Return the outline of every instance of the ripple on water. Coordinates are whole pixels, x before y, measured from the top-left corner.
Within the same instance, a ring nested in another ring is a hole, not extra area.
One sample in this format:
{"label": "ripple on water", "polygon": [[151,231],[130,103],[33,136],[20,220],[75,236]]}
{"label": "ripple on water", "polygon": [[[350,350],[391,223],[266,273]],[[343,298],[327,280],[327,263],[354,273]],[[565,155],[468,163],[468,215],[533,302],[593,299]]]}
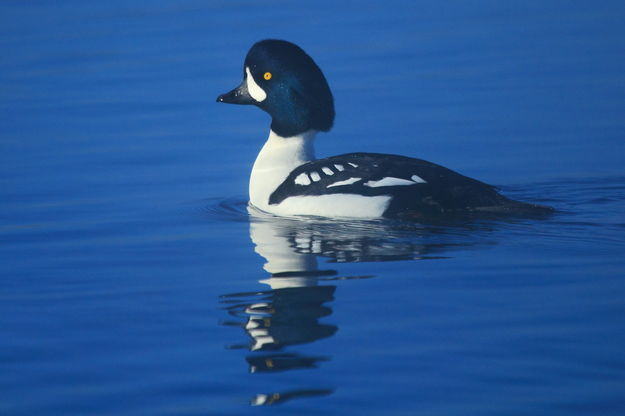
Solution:
{"label": "ripple on water", "polygon": [[290,238],[294,251],[320,255],[341,262],[402,260],[446,257],[443,253],[453,249],[478,247],[494,244],[505,236],[505,241],[522,243],[528,239],[541,241],[545,244],[587,244],[611,242],[622,246],[620,213],[625,209],[625,196],[614,194],[615,189],[625,189],[624,178],[597,178],[593,180],[575,181],[555,181],[512,187],[504,192],[512,198],[534,202],[539,195],[542,203],[547,203],[556,209],[556,214],[539,218],[477,218],[467,217],[439,218],[434,221],[422,222],[383,219],[369,220],[332,219],[316,217],[277,217],[249,207],[246,198],[236,197],[213,199],[202,209],[208,218],[219,221],[249,222],[269,226],[274,234]]}
{"label": "ripple on water", "polygon": [[227,198],[213,198],[209,200],[210,202],[202,207],[202,211],[206,216],[209,219],[220,221],[249,222],[249,217],[247,209],[248,204],[246,199],[242,197],[229,197]]}

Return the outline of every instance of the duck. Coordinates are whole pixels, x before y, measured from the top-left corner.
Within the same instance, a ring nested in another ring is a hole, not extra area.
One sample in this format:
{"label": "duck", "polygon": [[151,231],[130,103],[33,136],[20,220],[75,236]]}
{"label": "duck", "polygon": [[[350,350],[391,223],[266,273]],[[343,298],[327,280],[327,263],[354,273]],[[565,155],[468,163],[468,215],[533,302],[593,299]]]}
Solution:
{"label": "duck", "polygon": [[513,200],[501,194],[496,187],[463,175],[440,165],[412,157],[389,154],[358,152],[316,159],[314,144],[317,133],[330,131],[334,124],[335,110],[333,94],[322,71],[312,58],[300,47],[286,40],[266,39],[255,43],[249,50],[243,62],[243,79],[239,86],[217,97],[216,101],[222,103],[256,106],[271,116],[269,135],[257,156],[252,168],[249,183],[249,206],[267,214],[290,217],[305,216],[336,218],[417,218],[448,216],[459,214],[502,214],[523,215],[544,214],[553,211],[550,207]]}

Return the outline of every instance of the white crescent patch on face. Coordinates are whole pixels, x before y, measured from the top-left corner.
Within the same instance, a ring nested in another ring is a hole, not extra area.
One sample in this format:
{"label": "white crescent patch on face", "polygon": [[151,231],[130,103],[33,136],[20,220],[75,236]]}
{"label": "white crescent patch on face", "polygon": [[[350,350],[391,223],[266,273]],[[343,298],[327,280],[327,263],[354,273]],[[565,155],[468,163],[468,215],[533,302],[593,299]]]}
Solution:
{"label": "white crescent patch on face", "polygon": [[258,102],[261,102],[266,99],[267,94],[255,81],[248,67],[245,68],[246,74],[246,81],[248,92],[252,98]]}

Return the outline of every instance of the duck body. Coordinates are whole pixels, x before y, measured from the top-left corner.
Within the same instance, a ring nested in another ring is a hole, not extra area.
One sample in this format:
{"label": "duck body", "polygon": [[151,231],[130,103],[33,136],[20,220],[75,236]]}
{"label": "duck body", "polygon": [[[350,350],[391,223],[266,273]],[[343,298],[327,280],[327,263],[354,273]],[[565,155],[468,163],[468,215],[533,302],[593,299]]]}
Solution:
{"label": "duck body", "polygon": [[396,155],[373,153],[351,153],[320,159],[315,158],[314,143],[317,132],[330,130],[334,120],[334,106],[332,94],[323,74],[313,60],[299,47],[289,42],[278,40],[267,40],[256,43],[249,51],[244,64],[244,79],[240,86],[216,98],[218,102],[255,105],[269,113],[272,117],[270,133],[253,166],[249,184],[250,204],[263,211],[280,216],[294,216],[298,215],[347,218],[418,217],[464,213],[540,214],[552,211],[547,207],[515,201],[500,194],[495,187],[465,176],[439,165],[419,159]]}

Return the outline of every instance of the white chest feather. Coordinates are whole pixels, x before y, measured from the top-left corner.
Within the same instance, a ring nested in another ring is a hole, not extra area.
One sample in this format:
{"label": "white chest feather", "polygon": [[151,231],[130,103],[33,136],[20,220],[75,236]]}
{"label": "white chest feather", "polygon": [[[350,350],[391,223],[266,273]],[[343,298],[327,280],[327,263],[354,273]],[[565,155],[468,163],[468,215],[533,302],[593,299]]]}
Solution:
{"label": "white chest feather", "polygon": [[266,212],[274,212],[268,203],[270,195],[287,177],[292,170],[305,163],[315,159],[313,143],[316,131],[309,131],[297,136],[285,138],[278,135],[271,130],[269,137],[257,157],[252,169],[249,186],[250,203]]}

